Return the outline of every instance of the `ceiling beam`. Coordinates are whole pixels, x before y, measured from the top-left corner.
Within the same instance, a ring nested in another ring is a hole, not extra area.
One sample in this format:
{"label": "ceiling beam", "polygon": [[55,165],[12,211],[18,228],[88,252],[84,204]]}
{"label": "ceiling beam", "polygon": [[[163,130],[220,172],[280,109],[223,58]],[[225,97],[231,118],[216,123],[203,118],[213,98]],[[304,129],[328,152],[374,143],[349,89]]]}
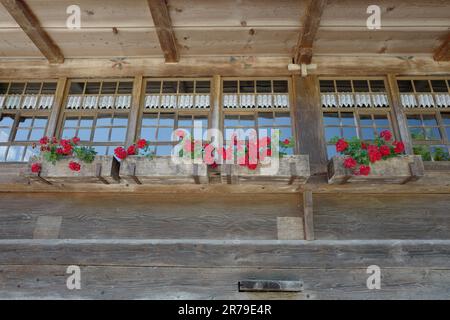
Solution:
{"label": "ceiling beam", "polygon": [[328,0],[310,0],[305,15],[304,20],[303,31],[300,33],[297,45],[295,49],[294,56],[294,63],[299,64],[310,64],[311,62],[313,50],[313,45],[317,31],[319,27],[322,14]]}
{"label": "ceiling beam", "polygon": [[60,49],[53,41],[47,33],[41,26],[38,20],[26,3],[22,0],[0,0],[5,8],[25,33],[47,59],[51,63],[64,63],[64,57]]}
{"label": "ceiling beam", "polygon": [[148,2],[155,27],[159,40],[161,48],[164,54],[166,64],[167,63],[175,63],[179,62],[179,55],[178,48],[170,17],[168,8],[165,0],[148,0]]}
{"label": "ceiling beam", "polygon": [[448,33],[442,43],[439,47],[435,49],[433,56],[433,57],[435,61],[450,61],[450,33]]}

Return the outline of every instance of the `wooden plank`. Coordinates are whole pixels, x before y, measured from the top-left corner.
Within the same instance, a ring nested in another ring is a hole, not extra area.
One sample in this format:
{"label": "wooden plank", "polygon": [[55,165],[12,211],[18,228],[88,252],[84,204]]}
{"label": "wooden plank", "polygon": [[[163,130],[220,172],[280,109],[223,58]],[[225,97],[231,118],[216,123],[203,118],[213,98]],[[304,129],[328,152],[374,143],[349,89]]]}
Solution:
{"label": "wooden plank", "polygon": [[296,140],[298,144],[298,149],[301,154],[308,154],[310,162],[311,172],[312,175],[316,173],[325,171],[327,160],[326,145],[325,141],[321,108],[321,104],[318,79],[317,76],[311,75],[304,77],[294,76],[295,94],[295,119],[297,130]]}
{"label": "wooden plank", "polygon": [[396,194],[374,195],[357,196],[342,194],[336,195],[315,194],[314,218],[316,239],[338,240],[349,239],[450,239],[450,219],[447,214],[450,206],[450,198],[449,194],[437,195],[425,195],[403,196]]}
{"label": "wooden plank", "polygon": [[153,20],[156,30],[161,48],[164,54],[166,64],[167,63],[177,63],[179,60],[178,46],[174,32],[172,28],[172,24],[168,9],[167,4],[165,0],[148,0],[148,2]]}
{"label": "wooden plank", "polygon": [[37,218],[36,225],[33,235],[33,239],[57,239],[59,236],[61,226],[62,218],[61,216],[51,216],[45,215],[47,216],[40,216]]}
{"label": "wooden plank", "polygon": [[132,101],[131,109],[129,113],[128,128],[126,141],[126,145],[128,146],[136,142],[137,138],[137,132],[138,122],[140,111],[141,100],[143,92],[143,75],[139,75],[135,76],[133,84]]}
{"label": "wooden plank", "polygon": [[92,265],[166,267],[214,267],[231,268],[256,267],[294,269],[299,267],[306,268],[366,268],[373,264],[389,268],[417,268],[421,267],[450,269],[450,240],[317,240],[313,241],[297,240],[130,240],[123,239],[62,240],[0,240],[0,265],[20,264],[31,265]]}
{"label": "wooden plank", "polygon": [[393,74],[388,74],[386,81],[387,88],[390,94],[392,107],[394,117],[393,122],[395,122],[397,127],[399,131],[401,141],[405,144],[405,152],[408,154],[413,154],[412,141],[409,132],[406,116],[400,98],[400,94],[397,82],[396,76]]}
{"label": "wooden plank", "polygon": [[[382,268],[381,290],[369,290],[366,285],[368,275],[365,268],[341,269],[301,269],[247,268],[232,269],[228,268],[164,268],[92,266],[81,266],[81,290],[68,290],[66,286],[67,277],[65,265],[49,266],[7,265],[0,267],[0,298],[5,299],[206,299],[233,299],[238,300],[257,299],[261,300],[276,299],[354,299],[362,300],[371,299],[447,299],[450,280],[450,269],[418,268]],[[301,278],[303,282],[303,292],[238,292],[237,287],[238,281],[243,277],[254,279],[271,277],[282,280]]]}
{"label": "wooden plank", "polygon": [[277,217],[277,235],[279,240],[300,240],[304,239],[304,234],[303,219],[300,217]]}
{"label": "wooden plank", "polygon": [[439,47],[435,49],[433,57],[435,61],[450,61],[450,33],[447,33],[447,34],[442,43]]}
{"label": "wooden plank", "polygon": [[314,228],[313,205],[313,195],[311,191],[304,191],[303,196],[303,209],[304,227],[304,231],[305,239],[308,240],[313,240],[315,239]]}
{"label": "wooden plank", "polygon": [[39,21],[23,0],[1,0],[1,2],[6,9],[30,39],[47,59],[51,63],[64,63],[64,57],[60,49],[53,41],[44,29],[40,25]]}
{"label": "wooden plank", "polygon": [[284,280],[242,280],[238,282],[239,292],[301,292],[304,284],[300,281],[290,280],[292,281]]}
{"label": "wooden plank", "polygon": [[55,95],[55,97],[50,116],[49,117],[46,133],[47,137],[57,137],[57,131],[56,133],[59,118],[63,111],[64,107],[63,103],[66,86],[67,82],[67,78],[63,77],[58,79]]}
{"label": "wooden plank", "polygon": [[311,0],[308,5],[305,15],[303,27],[303,31],[300,33],[297,45],[295,49],[294,56],[294,63],[299,64],[310,64],[312,59],[313,48],[313,44],[319,27],[322,14],[327,3],[327,0]]}

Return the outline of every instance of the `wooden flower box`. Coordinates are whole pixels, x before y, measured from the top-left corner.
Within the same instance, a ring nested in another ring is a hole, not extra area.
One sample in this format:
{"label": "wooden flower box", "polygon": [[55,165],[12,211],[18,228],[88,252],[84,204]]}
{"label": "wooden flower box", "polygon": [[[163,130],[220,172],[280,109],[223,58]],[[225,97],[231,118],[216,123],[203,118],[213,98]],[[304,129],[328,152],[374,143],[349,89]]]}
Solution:
{"label": "wooden flower box", "polygon": [[[81,183],[88,183],[111,184],[119,182],[118,176],[119,168],[119,163],[111,156],[96,156],[94,161],[91,163],[84,163],[75,158],[69,158],[58,161],[54,166],[52,163],[37,159],[29,163],[28,168],[25,174],[31,181],[49,184],[60,183],[68,184]],[[31,172],[31,164],[35,162],[41,163],[41,172],[38,174]],[[77,172],[69,169],[69,164],[72,160],[81,164],[81,169]]]}
{"label": "wooden flower box", "polygon": [[328,164],[328,183],[331,184],[358,183],[377,183],[402,184],[420,179],[424,174],[424,165],[421,156],[413,155],[408,155],[382,160],[370,165],[371,171],[368,176],[358,175],[354,175],[351,169],[344,168],[343,163],[345,157],[339,156],[333,157]]}
{"label": "wooden flower box", "polygon": [[140,156],[130,156],[121,162],[119,175],[121,180],[128,182],[126,183],[147,184],[201,184],[208,183],[207,168],[206,164],[177,164],[172,161],[171,157],[156,157],[152,159]]}
{"label": "wooden flower box", "polygon": [[220,168],[221,183],[234,184],[260,184],[264,185],[268,184],[272,185],[274,184],[281,185],[304,184],[308,179],[310,175],[309,156],[307,155],[291,155],[289,156],[285,156],[279,159],[279,164],[278,169],[273,172],[266,171],[268,166],[260,165],[254,170],[250,170],[248,167],[237,164],[222,164]]}

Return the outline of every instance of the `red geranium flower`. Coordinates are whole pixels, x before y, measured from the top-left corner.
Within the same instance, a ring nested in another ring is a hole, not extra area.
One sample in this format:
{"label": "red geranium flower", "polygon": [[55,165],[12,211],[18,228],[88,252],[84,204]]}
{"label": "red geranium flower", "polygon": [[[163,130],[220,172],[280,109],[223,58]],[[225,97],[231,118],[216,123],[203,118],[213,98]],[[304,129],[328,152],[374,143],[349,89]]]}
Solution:
{"label": "red geranium flower", "polygon": [[80,172],[81,166],[79,163],[72,161],[69,164],[69,166],[70,170],[78,172],[79,170]]}
{"label": "red geranium flower", "polygon": [[339,139],[336,144],[336,150],[337,152],[341,152],[345,151],[348,147],[348,143],[343,139]]}
{"label": "red geranium flower", "polygon": [[361,149],[366,150],[367,149],[367,145],[363,142],[361,144]]}
{"label": "red geranium flower", "polygon": [[380,133],[380,137],[384,139],[386,141],[390,141],[392,138],[392,134],[389,130],[385,130]]}
{"label": "red geranium flower", "polygon": [[57,154],[64,155],[65,153],[63,149],[64,148],[57,148],[56,151]]}
{"label": "red geranium flower", "polygon": [[210,163],[210,167],[213,169],[217,168],[218,166],[219,165],[215,162],[214,161],[211,165]]}
{"label": "red geranium flower", "polygon": [[147,145],[147,141],[145,139],[141,139],[137,141],[137,147],[140,149],[142,149],[146,147]]}
{"label": "red geranium flower", "polygon": [[366,176],[369,175],[371,169],[370,166],[362,165],[361,165],[359,169],[359,173],[362,175]]}
{"label": "red geranium flower", "polygon": [[68,144],[67,144],[63,146],[63,153],[66,155],[70,155],[72,153],[73,149],[72,145]]}
{"label": "red geranium flower", "polygon": [[49,140],[47,136],[45,136],[43,137],[39,140],[39,142],[42,146],[43,145],[48,144]]}
{"label": "red geranium flower", "polygon": [[122,147],[117,147],[116,149],[115,147],[114,153],[117,158],[121,160],[125,159],[127,156],[128,155],[126,150]]}
{"label": "red geranium flower", "polygon": [[382,159],[382,155],[379,150],[377,146],[371,145],[369,145],[368,148],[369,161],[373,163]]}
{"label": "red geranium flower", "polygon": [[41,164],[39,163],[33,163],[31,167],[32,174],[33,173],[39,173],[41,170]]}
{"label": "red geranium flower", "polygon": [[256,170],[257,166],[257,164],[252,164],[248,163],[247,166],[249,170]]}
{"label": "red geranium flower", "polygon": [[127,151],[127,155],[136,155],[137,151],[136,146],[134,145],[132,145],[128,147]]}
{"label": "red geranium flower", "polygon": [[74,137],[73,136],[72,141],[76,146],[80,141],[80,138],[78,137]]}
{"label": "red geranium flower", "polygon": [[380,146],[379,150],[382,156],[389,156],[391,152],[390,149],[390,147],[386,145],[381,145],[383,146]]}
{"label": "red geranium flower", "polygon": [[68,145],[70,145],[70,140],[64,139],[63,138],[60,142],[60,145],[64,147]]}
{"label": "red geranium flower", "polygon": [[290,141],[289,139],[286,139],[282,142],[286,145],[289,145]]}
{"label": "red geranium flower", "polygon": [[394,151],[395,153],[399,154],[404,152],[405,148],[404,143],[400,141],[394,141],[393,144],[395,146]]}
{"label": "red geranium flower", "polygon": [[356,160],[350,157],[345,159],[343,164],[345,168],[354,168],[357,164]]}

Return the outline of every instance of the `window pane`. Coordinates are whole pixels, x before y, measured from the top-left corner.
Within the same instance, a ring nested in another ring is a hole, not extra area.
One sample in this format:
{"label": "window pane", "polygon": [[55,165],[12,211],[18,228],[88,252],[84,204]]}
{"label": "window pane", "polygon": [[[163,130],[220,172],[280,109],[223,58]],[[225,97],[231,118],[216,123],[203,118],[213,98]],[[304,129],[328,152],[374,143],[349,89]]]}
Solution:
{"label": "window pane", "polygon": [[31,82],[26,84],[25,94],[33,94],[35,95],[40,93],[40,91],[42,83],[38,82],[39,83]]}
{"label": "window pane", "polygon": [[329,92],[335,92],[334,80],[320,80],[320,92],[324,93]]}
{"label": "window pane", "polygon": [[389,123],[388,116],[386,115],[374,115],[374,121],[377,126],[378,127],[382,126],[387,127],[389,127]]}
{"label": "window pane", "polygon": [[28,135],[30,131],[29,129],[20,129],[16,131],[15,141],[27,141],[28,139]]}
{"label": "window pane", "polygon": [[141,130],[140,137],[146,139],[146,140],[155,141],[156,135],[156,128],[142,128]]}
{"label": "window pane", "polygon": [[238,125],[238,121],[239,117],[236,115],[225,115],[225,124],[224,122],[225,127],[239,126]]}
{"label": "window pane", "polygon": [[410,126],[420,126],[421,124],[421,122],[420,115],[407,115],[407,119],[409,127]]}
{"label": "window pane", "polygon": [[11,128],[8,128],[0,127],[0,142],[6,142],[8,141],[11,130]]}
{"label": "window pane", "polygon": [[240,82],[239,80],[240,89],[240,93],[254,93],[255,87],[255,82],[253,81],[246,81],[241,80]]}
{"label": "window pane", "polygon": [[360,115],[360,125],[363,126],[372,126],[373,123],[371,115]]}
{"label": "window pane", "polygon": [[417,146],[413,146],[413,150],[414,154],[419,155],[421,155],[423,160],[426,161],[431,161],[431,155],[428,147],[426,146],[419,146],[415,145]]}
{"label": "window pane", "polygon": [[441,139],[441,136],[438,128],[425,128],[425,131],[426,139],[433,140],[437,140]]}
{"label": "window pane", "polygon": [[18,127],[21,128],[30,128],[32,125],[32,118],[20,118],[19,120]]}
{"label": "window pane", "polygon": [[[78,139],[79,137],[81,141],[90,141],[91,139],[91,129],[80,129],[78,132]],[[72,138],[74,136],[72,136],[68,138]]]}
{"label": "window pane", "polygon": [[85,93],[88,94],[99,94],[100,90],[100,82],[89,82],[86,84],[86,88]]}
{"label": "window pane", "polygon": [[449,161],[450,159],[448,149],[446,146],[431,146],[431,151],[432,157],[434,161]]}
{"label": "window pane", "polygon": [[352,92],[351,80],[337,80],[336,83],[337,91],[340,92]]}
{"label": "window pane", "polygon": [[355,125],[355,123],[354,114],[351,112],[343,112],[342,111],[341,116],[342,125]]}
{"label": "window pane", "polygon": [[173,127],[174,125],[174,114],[172,113],[167,113],[169,114],[163,113],[161,113],[160,116],[159,125],[162,126],[169,126]]}
{"label": "window pane", "polygon": [[363,128],[361,129],[362,135],[362,139],[365,140],[373,140],[375,138],[374,134],[374,130],[371,128]]}
{"label": "window pane", "polygon": [[337,155],[336,149],[335,145],[327,145],[327,151],[328,159],[331,159],[333,156]]}
{"label": "window pane", "polygon": [[204,128],[208,128],[208,117],[206,116],[195,116],[194,119],[194,124],[195,126],[195,122],[199,121],[201,122],[201,126]]}
{"label": "window pane", "polygon": [[180,81],[179,86],[179,93],[194,93],[194,81]]}
{"label": "window pane", "polygon": [[328,142],[333,138],[337,136],[337,137],[341,137],[340,129],[337,127],[328,127],[326,128],[325,129],[325,133],[326,141]]}
{"label": "window pane", "polygon": [[69,94],[82,94],[84,90],[85,83],[81,82],[72,82],[69,90]]}
{"label": "window pane", "polygon": [[162,93],[177,93],[177,85],[178,85],[177,81],[163,81],[163,84]]}
{"label": "window pane", "polygon": [[357,92],[369,92],[369,88],[368,81],[366,80],[354,80],[353,83],[354,91]]}
{"label": "window pane", "polygon": [[160,127],[158,131],[157,140],[160,141],[171,141],[171,137],[173,130],[172,128],[168,128]]}
{"label": "window pane", "polygon": [[84,127],[88,128],[92,127],[93,123],[93,118],[91,117],[82,117],[80,121],[80,127]]}
{"label": "window pane", "polygon": [[156,114],[145,114],[143,119],[142,121],[142,125],[145,126],[156,126],[158,122],[158,115]]}
{"label": "window pane", "polygon": [[445,81],[443,80],[431,80],[431,84],[434,92],[448,92],[448,89]]}
{"label": "window pane", "polygon": [[26,146],[11,146],[9,149],[6,161],[13,162],[17,162],[22,161],[22,157],[24,153],[25,147]]}
{"label": "window pane", "polygon": [[44,129],[33,129],[30,136],[29,140],[32,141],[37,141],[41,139],[45,134],[45,133]]}
{"label": "window pane", "polygon": [[254,116],[252,115],[241,115],[240,118],[240,126],[250,127],[254,127],[255,123]]}
{"label": "window pane", "polygon": [[113,119],[113,126],[127,126],[128,124],[128,116],[124,115],[117,116],[116,114]]}
{"label": "window pane", "polygon": [[70,128],[77,127],[78,123],[78,118],[66,118],[65,122],[64,123],[64,127],[66,128]]}
{"label": "window pane", "polygon": [[110,141],[115,142],[124,142],[126,137],[127,129],[125,128],[113,128],[111,132],[111,137]]}
{"label": "window pane", "polygon": [[258,125],[261,126],[271,126],[274,124],[273,117],[273,113],[269,112],[261,112],[259,113],[258,114]]}
{"label": "window pane", "polygon": [[179,128],[186,127],[192,127],[193,125],[193,123],[192,116],[189,116],[183,115],[178,117],[178,126]]}
{"label": "window pane", "polygon": [[445,112],[441,113],[442,120],[445,125],[450,125],[450,113],[443,113]]}
{"label": "window pane", "polygon": [[425,126],[436,126],[437,124],[437,123],[436,119],[434,115],[423,115],[423,121]]}
{"label": "window pane", "polygon": [[52,82],[47,82],[43,84],[41,92],[43,94],[54,94],[56,91],[56,83]]}
{"label": "window pane", "polygon": [[324,125],[338,125],[340,124],[338,112],[325,112],[323,113]]}
{"label": "window pane", "polygon": [[108,128],[96,128],[94,134],[94,142],[105,142],[109,141],[109,135],[110,129]]}
{"label": "window pane", "polygon": [[107,153],[107,147],[105,146],[95,146],[95,150],[97,153],[97,155],[106,155]]}
{"label": "window pane", "polygon": [[356,137],[357,135],[356,128],[343,128],[343,138],[349,139],[353,137]]}
{"label": "window pane", "polygon": [[9,86],[8,83],[0,83],[0,95],[3,95],[7,93],[8,87]]}
{"label": "window pane", "polygon": [[9,90],[9,94],[22,94],[23,92],[25,87],[25,83],[11,83]]}
{"label": "window pane", "polygon": [[26,149],[23,161],[29,161],[30,158],[39,154],[39,148],[32,148],[32,146],[27,146]]}
{"label": "window pane", "polygon": [[104,94],[115,94],[116,92],[117,82],[104,82],[102,86],[101,93]]}
{"label": "window pane", "polygon": [[370,85],[372,92],[385,92],[384,80],[370,80]]}
{"label": "window pane", "polygon": [[414,85],[417,93],[418,92],[431,92],[431,90],[429,84],[427,80],[414,80]]}
{"label": "window pane", "polygon": [[276,118],[275,119],[275,123],[279,125],[291,125],[291,121],[290,114],[288,113],[277,113],[279,112],[275,113]]}
{"label": "window pane", "polygon": [[446,127],[445,131],[446,130],[447,139],[450,140],[450,127]]}
{"label": "window pane", "polygon": [[33,127],[44,128],[46,127],[47,123],[47,118],[45,117],[37,118],[37,116],[34,120]]}
{"label": "window pane", "polygon": [[286,80],[274,80],[273,83],[273,89],[274,93],[288,93],[288,81]]}
{"label": "window pane", "polygon": [[237,81],[223,81],[223,92],[226,93],[237,93]]}
{"label": "window pane", "polygon": [[291,138],[292,134],[290,126],[289,128],[283,127],[285,128],[279,128],[280,132],[280,140],[285,140],[283,139]]}
{"label": "window pane", "polygon": [[210,93],[210,81],[196,81],[196,90],[195,88],[196,93]]}
{"label": "window pane", "polygon": [[1,162],[5,161],[6,156],[7,148],[6,146],[0,146],[0,160]]}
{"label": "window pane", "polygon": [[69,139],[74,137],[76,133],[76,130],[74,129],[64,129],[62,134],[62,138],[65,139]]}
{"label": "window pane", "polygon": [[127,81],[122,81],[124,82],[120,82],[118,86],[118,91],[117,89],[118,94],[132,94],[133,86],[133,82]]}
{"label": "window pane", "polygon": [[172,150],[172,146],[170,145],[160,145],[156,147],[156,154],[159,156],[167,156],[171,155]]}
{"label": "window pane", "polygon": [[272,91],[271,85],[271,81],[269,80],[259,80],[257,81],[256,82],[256,91],[259,93],[271,93]]}
{"label": "window pane", "polygon": [[149,94],[159,94],[161,90],[161,81],[148,81],[146,85],[146,93]]}
{"label": "window pane", "polygon": [[112,122],[112,116],[108,115],[99,115],[97,119],[96,126],[111,126]]}
{"label": "window pane", "polygon": [[412,82],[409,80],[398,80],[397,82],[399,89],[400,92],[413,92]]}
{"label": "window pane", "polygon": [[425,136],[423,130],[421,128],[417,128],[413,127],[414,128],[410,128],[410,133],[413,140],[424,140],[425,138]]}

